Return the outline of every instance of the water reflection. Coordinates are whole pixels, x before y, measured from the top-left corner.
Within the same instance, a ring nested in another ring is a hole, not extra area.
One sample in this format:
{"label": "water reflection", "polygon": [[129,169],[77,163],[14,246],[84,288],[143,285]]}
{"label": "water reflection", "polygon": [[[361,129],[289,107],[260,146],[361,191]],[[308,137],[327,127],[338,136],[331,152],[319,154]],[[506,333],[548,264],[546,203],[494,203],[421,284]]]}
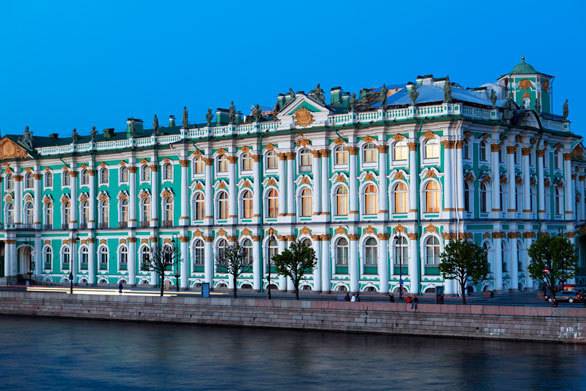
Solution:
{"label": "water reflection", "polygon": [[253,329],[198,327],[194,326],[0,317],[0,389],[153,390],[233,389],[246,390],[285,389],[349,389],[486,390],[529,389],[534,390],[586,390],[586,347],[582,346],[367,335]]}

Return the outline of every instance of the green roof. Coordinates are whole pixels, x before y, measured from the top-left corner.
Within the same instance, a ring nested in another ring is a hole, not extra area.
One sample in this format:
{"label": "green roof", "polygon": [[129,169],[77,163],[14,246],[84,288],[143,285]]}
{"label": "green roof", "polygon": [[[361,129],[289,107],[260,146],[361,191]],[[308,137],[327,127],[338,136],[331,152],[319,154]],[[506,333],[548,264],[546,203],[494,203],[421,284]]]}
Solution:
{"label": "green roof", "polygon": [[522,62],[514,67],[510,73],[511,74],[534,74],[538,73],[533,66],[530,65],[525,62],[525,57],[522,57]]}

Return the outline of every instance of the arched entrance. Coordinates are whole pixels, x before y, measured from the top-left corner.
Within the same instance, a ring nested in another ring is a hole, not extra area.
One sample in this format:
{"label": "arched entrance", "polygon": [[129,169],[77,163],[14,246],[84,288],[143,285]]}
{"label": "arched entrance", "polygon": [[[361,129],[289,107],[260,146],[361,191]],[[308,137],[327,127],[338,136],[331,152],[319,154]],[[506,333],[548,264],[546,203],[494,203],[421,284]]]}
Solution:
{"label": "arched entrance", "polygon": [[32,253],[32,247],[24,245],[18,249],[18,273],[28,278],[32,273],[34,269]]}

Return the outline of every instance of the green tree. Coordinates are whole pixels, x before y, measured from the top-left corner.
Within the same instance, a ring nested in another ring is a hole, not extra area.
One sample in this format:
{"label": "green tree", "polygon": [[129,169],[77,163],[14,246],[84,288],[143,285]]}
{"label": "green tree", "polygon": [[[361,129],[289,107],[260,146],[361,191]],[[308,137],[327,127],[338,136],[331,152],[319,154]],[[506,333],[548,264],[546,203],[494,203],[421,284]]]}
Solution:
{"label": "green tree", "polygon": [[237,243],[229,246],[217,256],[217,261],[218,271],[230,274],[233,280],[233,292],[234,298],[237,298],[237,281],[239,276],[243,273],[250,272],[251,268],[246,250]]}
{"label": "green tree", "polygon": [[466,285],[469,280],[474,284],[485,279],[489,271],[489,265],[487,258],[486,250],[470,241],[458,239],[448,243],[440,255],[441,261],[439,265],[439,270],[442,274],[444,278],[453,279],[459,283],[462,296],[463,304],[466,304]]}
{"label": "green tree", "polygon": [[172,270],[173,266],[179,263],[179,255],[176,246],[165,245],[165,246],[152,246],[149,256],[149,259],[144,261],[141,270],[155,272],[158,277],[160,285],[160,296],[163,296],[164,292],[164,284],[165,272]]}
{"label": "green tree", "polygon": [[277,272],[277,274],[291,278],[294,286],[297,300],[299,300],[299,285],[302,278],[306,273],[311,272],[316,265],[317,262],[314,250],[300,241],[296,241],[291,243],[290,247],[279,254],[273,256],[272,260]]}
{"label": "green tree", "polygon": [[556,306],[556,286],[570,278],[574,277],[578,258],[576,248],[565,236],[560,234],[552,236],[546,235],[542,235],[529,247],[528,254],[531,259],[528,269],[529,274],[533,278],[544,282],[545,286],[550,290],[552,305]]}

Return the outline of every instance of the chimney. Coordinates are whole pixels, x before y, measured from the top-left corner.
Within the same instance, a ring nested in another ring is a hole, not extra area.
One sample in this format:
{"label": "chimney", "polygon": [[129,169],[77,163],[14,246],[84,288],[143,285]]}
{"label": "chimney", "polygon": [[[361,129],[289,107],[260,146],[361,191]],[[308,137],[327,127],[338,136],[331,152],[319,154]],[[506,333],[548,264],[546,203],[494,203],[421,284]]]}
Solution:
{"label": "chimney", "polygon": [[175,127],[175,117],[174,115],[170,115],[169,118],[169,127]]}
{"label": "chimney", "polygon": [[104,136],[106,138],[112,138],[114,135],[114,128],[108,128],[103,130]]}
{"label": "chimney", "polygon": [[49,136],[51,139],[56,140],[58,139],[58,133],[51,133]]}
{"label": "chimney", "polygon": [[342,103],[342,88],[340,87],[334,87],[330,89],[331,99],[331,104],[333,105]]}

